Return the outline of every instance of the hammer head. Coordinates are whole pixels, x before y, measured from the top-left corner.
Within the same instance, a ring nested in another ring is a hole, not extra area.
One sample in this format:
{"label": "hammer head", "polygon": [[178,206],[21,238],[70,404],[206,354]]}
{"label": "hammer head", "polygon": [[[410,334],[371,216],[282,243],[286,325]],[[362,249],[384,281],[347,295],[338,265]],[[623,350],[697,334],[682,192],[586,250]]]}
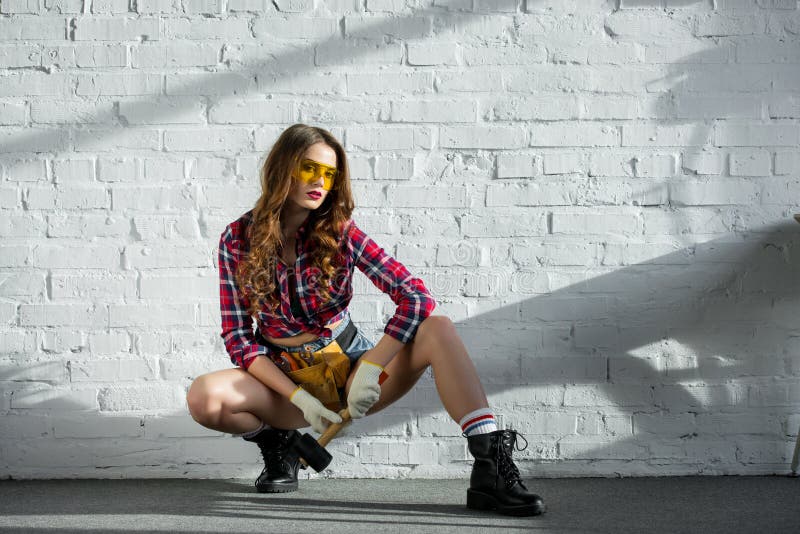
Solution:
{"label": "hammer head", "polygon": [[295,435],[294,442],[291,446],[299,455],[300,458],[308,465],[318,472],[322,471],[329,465],[332,460],[332,455],[309,434],[307,433],[300,435]]}

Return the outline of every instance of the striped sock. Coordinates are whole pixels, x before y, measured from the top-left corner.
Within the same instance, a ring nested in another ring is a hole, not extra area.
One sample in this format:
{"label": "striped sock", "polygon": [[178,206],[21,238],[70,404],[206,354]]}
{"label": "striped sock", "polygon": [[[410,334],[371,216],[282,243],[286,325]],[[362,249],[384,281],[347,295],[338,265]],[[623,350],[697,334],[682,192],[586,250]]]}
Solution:
{"label": "striped sock", "polygon": [[497,430],[497,425],[492,411],[489,407],[478,409],[467,414],[459,422],[464,436],[467,437],[473,435],[489,433],[493,432]]}
{"label": "striped sock", "polygon": [[262,421],[257,429],[243,433],[239,434],[233,434],[234,437],[241,437],[245,439],[251,439],[258,435],[262,430],[270,428],[269,426]]}

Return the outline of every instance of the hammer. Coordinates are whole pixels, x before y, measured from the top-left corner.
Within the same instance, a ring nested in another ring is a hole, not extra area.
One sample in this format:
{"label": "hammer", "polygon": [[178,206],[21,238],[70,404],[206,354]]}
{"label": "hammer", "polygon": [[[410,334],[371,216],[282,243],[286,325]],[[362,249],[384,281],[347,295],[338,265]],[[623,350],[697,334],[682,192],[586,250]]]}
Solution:
{"label": "hammer", "polygon": [[[332,460],[332,456],[324,447],[352,420],[349,411],[346,407],[338,413],[343,420],[339,423],[331,423],[317,441],[308,433],[295,437],[289,447],[298,452],[299,457],[302,464],[312,467],[315,471],[319,472],[325,469],[329,465]],[[378,383],[382,385],[389,376],[386,372],[382,371],[379,377]]]}
{"label": "hammer", "polygon": [[324,448],[351,420],[349,411],[346,408],[339,412],[342,419],[342,423],[332,423],[320,437],[317,441],[311,435],[307,433],[295,438],[294,442],[291,446],[298,454],[302,463],[313,468],[317,472],[324,470],[332,460],[332,455]]}

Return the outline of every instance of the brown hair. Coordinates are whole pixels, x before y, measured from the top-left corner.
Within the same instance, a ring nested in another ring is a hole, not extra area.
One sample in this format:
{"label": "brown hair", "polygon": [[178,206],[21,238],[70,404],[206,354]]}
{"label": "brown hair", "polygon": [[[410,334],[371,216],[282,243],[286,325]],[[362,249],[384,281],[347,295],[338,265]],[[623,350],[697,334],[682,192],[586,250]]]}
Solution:
{"label": "brown hair", "polygon": [[310,262],[318,276],[316,282],[309,281],[312,292],[316,291],[323,302],[330,299],[329,287],[340,262],[338,258],[340,240],[345,223],[349,220],[354,207],[347,161],[343,147],[330,132],[322,128],[299,124],[294,124],[282,132],[273,146],[260,171],[262,193],[252,211],[252,219],[247,231],[247,238],[250,245],[249,252],[239,266],[235,275],[236,283],[250,302],[249,313],[255,316],[263,307],[272,312],[280,305],[277,293],[276,264],[283,242],[280,220],[282,210],[293,184],[292,173],[310,146],[323,141],[336,152],[338,174],[322,205],[309,213],[307,238],[311,257]]}

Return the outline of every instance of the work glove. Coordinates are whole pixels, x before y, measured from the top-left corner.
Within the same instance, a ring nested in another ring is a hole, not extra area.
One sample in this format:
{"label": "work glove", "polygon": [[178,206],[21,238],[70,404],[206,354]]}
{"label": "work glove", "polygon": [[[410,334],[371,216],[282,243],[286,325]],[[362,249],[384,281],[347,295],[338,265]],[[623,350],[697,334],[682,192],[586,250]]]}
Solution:
{"label": "work glove", "polygon": [[348,408],[351,418],[355,419],[360,418],[365,416],[367,411],[377,402],[380,396],[380,390],[379,379],[384,369],[382,366],[362,359],[358,368],[355,373],[350,389],[347,400]]}
{"label": "work glove", "polygon": [[325,420],[334,423],[341,423],[342,419],[338,414],[326,408],[317,398],[298,386],[298,388],[290,395],[289,400],[303,412],[303,416],[315,431],[321,434],[325,432],[330,423],[326,423]]}

